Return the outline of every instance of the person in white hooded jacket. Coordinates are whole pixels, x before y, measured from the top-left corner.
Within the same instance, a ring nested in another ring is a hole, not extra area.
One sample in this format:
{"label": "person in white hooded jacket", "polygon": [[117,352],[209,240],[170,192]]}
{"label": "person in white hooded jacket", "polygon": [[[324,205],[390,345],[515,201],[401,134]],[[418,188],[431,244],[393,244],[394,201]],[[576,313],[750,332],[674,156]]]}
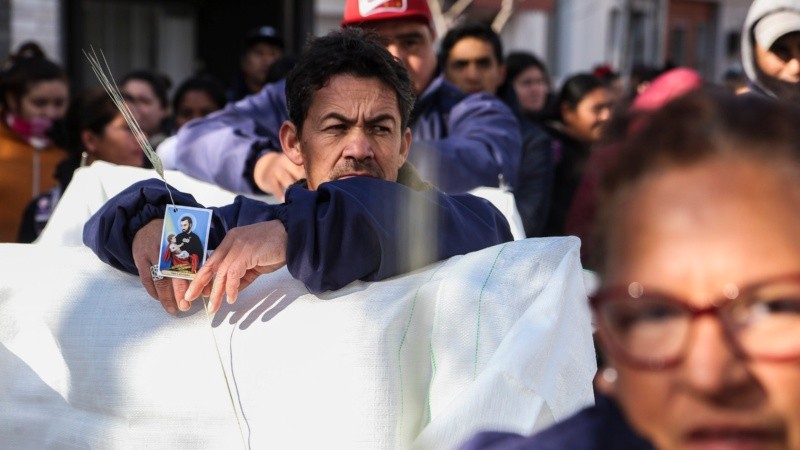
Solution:
{"label": "person in white hooded jacket", "polygon": [[741,50],[743,67],[747,76],[750,92],[800,104],[800,0],[755,0],[750,6],[743,29]]}

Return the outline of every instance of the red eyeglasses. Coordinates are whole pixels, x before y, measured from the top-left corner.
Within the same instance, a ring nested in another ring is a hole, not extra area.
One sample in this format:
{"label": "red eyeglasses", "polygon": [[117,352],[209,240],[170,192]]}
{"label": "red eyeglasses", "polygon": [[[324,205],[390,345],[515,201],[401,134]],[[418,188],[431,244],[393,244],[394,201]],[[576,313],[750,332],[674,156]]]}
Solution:
{"label": "red eyeglasses", "polygon": [[800,358],[800,274],[791,274],[740,287],[730,284],[723,288],[724,295],[712,301],[710,307],[698,308],[689,305],[689,301],[663,292],[651,291],[635,282],[626,287],[613,286],[601,290],[590,299],[600,333],[612,353],[623,362],[636,367],[658,370],[673,367],[681,362],[691,342],[691,323],[699,316],[710,314],[718,318],[732,347],[740,357],[779,362]]}

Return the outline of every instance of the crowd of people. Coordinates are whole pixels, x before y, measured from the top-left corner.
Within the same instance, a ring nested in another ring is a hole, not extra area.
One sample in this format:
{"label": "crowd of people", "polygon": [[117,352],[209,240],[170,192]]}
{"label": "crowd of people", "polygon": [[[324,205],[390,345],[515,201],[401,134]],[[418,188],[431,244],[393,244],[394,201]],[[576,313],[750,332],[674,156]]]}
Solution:
{"label": "crowd of people", "polygon": [[[162,278],[154,274],[168,193],[162,182],[137,183],[109,201],[84,227],[84,241],[105,263],[139,276],[148,292],[170,313],[188,310],[201,293],[209,295],[215,311],[225,295],[230,303],[257,276],[284,266],[312,292],[337,289],[355,280],[380,280],[439,260],[511,240],[506,218],[487,202],[465,192],[483,186],[506,188],[513,194],[528,237],[576,235],[582,239],[582,262],[600,276],[600,289],[591,297],[602,364],[595,384],[597,404],[533,437],[486,431],[464,444],[466,449],[800,448],[800,257],[798,172],[800,168],[800,0],[755,0],[751,6],[742,32],[742,62],[748,88],[716,86],[689,68],[639,68],[627,87],[607,66],[567,76],[557,89],[540,58],[521,51],[505,55],[500,37],[488,24],[461,22],[443,35],[438,53],[432,15],[425,0],[409,0],[398,8],[347,0],[340,30],[312,40],[299,56],[286,55],[283,40],[268,26],[250,32],[241,60],[241,72],[230,89],[205,74],[180,84],[169,109],[169,82],[149,71],[135,71],[121,78],[121,89],[154,147],[170,134],[169,167],[236,192],[272,194],[283,203],[272,206],[240,196],[234,204],[214,209],[208,247],[216,249],[193,281]],[[101,91],[87,90],[70,102],[64,71],[29,47],[9,61],[0,83],[0,151],[4,210],[0,240],[32,241],[41,231],[76,167],[97,160],[142,167],[146,162],[119,113]],[[174,191],[181,205],[201,207],[190,195]],[[427,240],[408,221],[424,222]],[[408,250],[419,240],[425,243],[423,253]],[[396,212],[418,207],[401,220]]]}

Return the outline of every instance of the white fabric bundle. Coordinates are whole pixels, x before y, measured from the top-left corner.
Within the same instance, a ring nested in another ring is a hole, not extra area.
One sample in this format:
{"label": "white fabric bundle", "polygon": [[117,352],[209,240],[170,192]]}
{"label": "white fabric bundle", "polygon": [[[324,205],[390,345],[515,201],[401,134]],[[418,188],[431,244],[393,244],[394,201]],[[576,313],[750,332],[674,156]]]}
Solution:
{"label": "white fabric bundle", "polygon": [[[591,380],[596,368],[584,278],[575,237],[521,240],[453,258],[384,282],[350,284],[339,291],[313,296],[284,269],[258,279],[233,305],[223,305],[210,324],[199,303],[181,317],[169,316],[142,288],[137,278],[105,266],[85,247],[0,244],[0,447],[7,448],[281,448],[353,448],[357,449],[454,448],[478,430],[491,429],[532,433],[592,402]],[[232,391],[236,414],[227,393],[223,365]]]}

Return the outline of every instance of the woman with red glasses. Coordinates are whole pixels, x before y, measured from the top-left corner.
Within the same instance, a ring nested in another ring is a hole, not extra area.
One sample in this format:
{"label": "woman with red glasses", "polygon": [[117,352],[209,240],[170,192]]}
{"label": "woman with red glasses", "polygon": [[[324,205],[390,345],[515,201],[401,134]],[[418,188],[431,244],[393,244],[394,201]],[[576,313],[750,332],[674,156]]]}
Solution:
{"label": "woman with red glasses", "polygon": [[608,362],[602,373],[604,394],[596,406],[529,438],[505,433],[483,433],[472,440],[464,448],[521,449],[800,449],[800,126],[800,112],[790,106],[753,97],[732,97],[696,91],[673,102],[635,124],[603,186],[603,221],[599,234],[603,258],[600,266],[601,288],[591,300],[600,341]]}

